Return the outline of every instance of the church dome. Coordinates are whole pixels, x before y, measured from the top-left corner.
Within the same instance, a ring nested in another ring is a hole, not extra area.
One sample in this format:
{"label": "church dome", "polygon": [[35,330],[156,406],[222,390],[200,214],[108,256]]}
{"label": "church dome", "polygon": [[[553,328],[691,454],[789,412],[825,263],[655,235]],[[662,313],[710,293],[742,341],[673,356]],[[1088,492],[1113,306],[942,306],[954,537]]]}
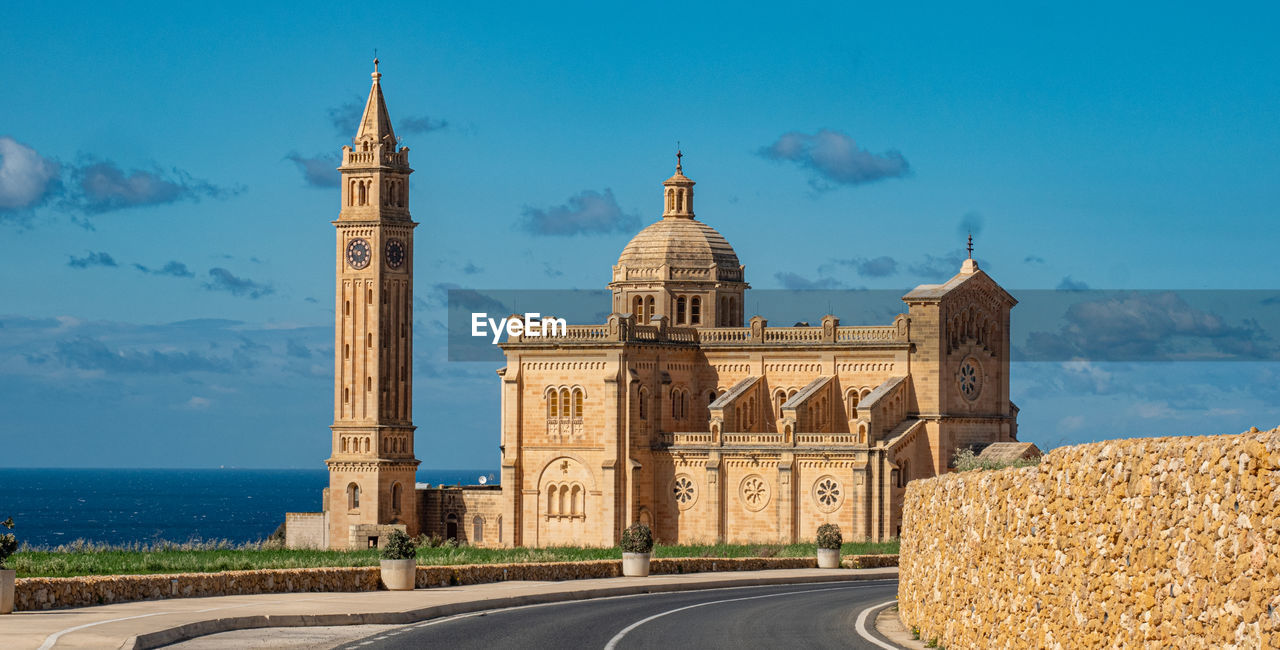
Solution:
{"label": "church dome", "polygon": [[633,272],[641,272],[650,269],[656,270],[665,265],[670,269],[673,277],[687,274],[700,275],[695,270],[706,272],[706,279],[741,281],[741,267],[735,251],[723,236],[711,226],[692,218],[664,218],[646,227],[625,246],[618,260],[618,266]]}

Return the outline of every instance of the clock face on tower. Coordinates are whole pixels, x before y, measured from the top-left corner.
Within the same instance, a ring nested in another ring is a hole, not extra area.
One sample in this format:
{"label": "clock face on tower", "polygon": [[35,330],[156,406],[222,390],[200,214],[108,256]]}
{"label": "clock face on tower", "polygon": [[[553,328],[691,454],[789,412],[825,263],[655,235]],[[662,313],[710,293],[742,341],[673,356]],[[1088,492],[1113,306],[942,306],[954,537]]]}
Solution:
{"label": "clock face on tower", "polygon": [[368,266],[371,258],[371,249],[368,242],[362,238],[356,238],[349,241],[346,248],[346,258],[350,266],[355,269],[362,269]]}
{"label": "clock face on tower", "polygon": [[384,256],[388,267],[394,269],[400,268],[404,263],[406,255],[405,245],[401,240],[393,238],[388,240],[385,246]]}

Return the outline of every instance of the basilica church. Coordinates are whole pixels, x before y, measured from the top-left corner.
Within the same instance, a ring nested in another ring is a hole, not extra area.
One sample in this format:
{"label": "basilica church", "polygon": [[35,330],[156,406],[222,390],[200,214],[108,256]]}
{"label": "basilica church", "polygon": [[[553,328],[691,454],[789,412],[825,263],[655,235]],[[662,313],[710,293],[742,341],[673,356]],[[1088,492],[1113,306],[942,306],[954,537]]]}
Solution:
{"label": "basilica church", "polygon": [[616,545],[623,529],[632,522],[647,522],[660,542],[790,542],[814,539],[818,525],[836,522],[848,539],[884,540],[898,535],[906,482],[947,472],[953,453],[962,448],[1013,456],[1037,453],[1033,445],[1017,442],[1017,409],[1009,396],[1010,310],[1017,302],[970,258],[942,283],[921,285],[903,296],[904,312],[881,326],[847,326],[829,314],[816,326],[772,327],[764,316],[744,314],[747,270],[726,238],[694,214],[694,185],[677,153],[675,173],[655,189],[656,220],[631,238],[608,273],[612,312],[604,323],[572,325],[555,337],[508,337],[494,389],[500,394],[500,486],[417,487],[412,417],[413,227],[408,208],[409,149],[395,138],[375,66],[372,89],[353,144],[344,147],[336,249],[334,421],[323,512],[288,514],[288,544],[346,549],[374,544],[392,527],[488,546]]}

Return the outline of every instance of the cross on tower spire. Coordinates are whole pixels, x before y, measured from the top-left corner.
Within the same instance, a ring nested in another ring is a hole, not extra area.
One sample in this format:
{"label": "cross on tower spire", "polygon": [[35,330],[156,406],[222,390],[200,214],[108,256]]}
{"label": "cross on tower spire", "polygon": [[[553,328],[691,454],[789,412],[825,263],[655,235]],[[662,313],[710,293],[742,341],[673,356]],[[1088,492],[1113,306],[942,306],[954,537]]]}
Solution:
{"label": "cross on tower spire", "polygon": [[677,160],[676,170],[677,174],[682,174],[682,152],[678,141],[678,148],[676,156]]}
{"label": "cross on tower spire", "polygon": [[968,251],[968,258],[971,259],[973,258],[973,241],[972,232],[969,232],[968,237],[967,249]]}

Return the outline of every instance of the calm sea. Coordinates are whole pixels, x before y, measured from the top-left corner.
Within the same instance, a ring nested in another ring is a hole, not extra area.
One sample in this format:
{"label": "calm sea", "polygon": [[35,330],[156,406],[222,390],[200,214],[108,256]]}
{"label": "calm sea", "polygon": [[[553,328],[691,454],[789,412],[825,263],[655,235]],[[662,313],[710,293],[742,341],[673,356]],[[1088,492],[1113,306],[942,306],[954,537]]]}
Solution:
{"label": "calm sea", "polygon": [[[156,469],[0,469],[0,521],[12,515],[18,540],[35,545],[58,545],[81,539],[112,544],[166,540],[182,542],[192,539],[226,539],[235,542],[257,541],[268,536],[284,521],[284,513],[320,511],[321,490],[328,484],[327,470]],[[482,474],[493,485],[497,470],[419,470],[418,483],[445,484],[475,484]]]}

